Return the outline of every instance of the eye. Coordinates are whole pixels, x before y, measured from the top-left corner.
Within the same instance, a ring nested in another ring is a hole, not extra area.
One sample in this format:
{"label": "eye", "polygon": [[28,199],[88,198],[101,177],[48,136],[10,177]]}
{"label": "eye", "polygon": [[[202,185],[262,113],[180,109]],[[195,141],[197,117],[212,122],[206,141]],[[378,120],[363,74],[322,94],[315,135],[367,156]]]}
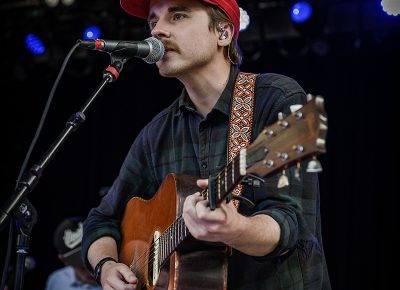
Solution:
{"label": "eye", "polygon": [[186,17],[187,16],[181,13],[175,13],[172,18],[174,22],[175,21],[180,20]]}
{"label": "eye", "polygon": [[157,25],[157,21],[155,19],[154,21],[150,21],[148,24],[150,29],[152,29]]}

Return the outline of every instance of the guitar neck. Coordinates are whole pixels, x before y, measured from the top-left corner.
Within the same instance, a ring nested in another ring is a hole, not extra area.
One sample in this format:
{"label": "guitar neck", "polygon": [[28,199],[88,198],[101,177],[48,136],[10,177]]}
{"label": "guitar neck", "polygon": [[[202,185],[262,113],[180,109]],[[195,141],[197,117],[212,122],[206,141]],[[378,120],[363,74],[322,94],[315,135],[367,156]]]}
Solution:
{"label": "guitar neck", "polygon": [[209,183],[207,191],[205,193],[205,199],[209,200],[211,210],[214,210],[232,191],[242,180],[246,173],[246,149],[242,149],[238,155],[222,170],[218,174],[214,176],[209,176]]}
{"label": "guitar neck", "polygon": [[176,221],[169,226],[161,235],[156,242],[159,244],[154,246],[158,248],[162,264],[176,249],[190,234],[188,229],[185,224],[182,215],[175,220]]}

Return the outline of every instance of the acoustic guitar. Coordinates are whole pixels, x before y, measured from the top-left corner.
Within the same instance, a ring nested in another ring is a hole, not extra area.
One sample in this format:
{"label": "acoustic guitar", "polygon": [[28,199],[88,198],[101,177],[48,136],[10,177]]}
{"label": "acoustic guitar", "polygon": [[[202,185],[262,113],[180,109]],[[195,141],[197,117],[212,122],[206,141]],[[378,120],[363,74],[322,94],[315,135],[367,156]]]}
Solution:
{"label": "acoustic guitar", "polygon": [[[227,259],[230,249],[224,245],[216,243],[209,243],[195,240],[190,234],[182,217],[182,206],[186,196],[198,191],[202,192],[204,199],[208,200],[211,209],[215,209],[220,203],[227,200],[235,187],[249,178],[260,178],[282,171],[306,158],[311,159],[309,171],[318,172],[320,168],[316,159],[317,155],[326,152],[327,117],[324,108],[324,99],[320,96],[308,95],[308,100],[306,104],[286,117],[280,116],[278,122],[263,129],[254,142],[244,149],[225,167],[218,174],[209,177],[209,184],[207,190],[201,191],[196,185],[196,177],[171,173],[166,176],[157,192],[151,199],[145,200],[139,197],[134,197],[127,203],[121,224],[122,239],[119,255],[120,262],[127,264],[137,277],[139,281],[137,289],[166,289],[215,290],[227,288]],[[285,182],[277,187],[286,186]],[[286,177],[283,172],[282,177]]]}

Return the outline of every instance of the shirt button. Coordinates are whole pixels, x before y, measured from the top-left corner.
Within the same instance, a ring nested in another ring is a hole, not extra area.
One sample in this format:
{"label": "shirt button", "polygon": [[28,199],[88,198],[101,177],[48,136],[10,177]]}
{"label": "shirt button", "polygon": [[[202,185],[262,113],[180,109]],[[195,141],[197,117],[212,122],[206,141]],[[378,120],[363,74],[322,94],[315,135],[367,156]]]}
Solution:
{"label": "shirt button", "polygon": [[203,169],[206,169],[208,166],[206,162],[203,162],[201,166],[202,166]]}

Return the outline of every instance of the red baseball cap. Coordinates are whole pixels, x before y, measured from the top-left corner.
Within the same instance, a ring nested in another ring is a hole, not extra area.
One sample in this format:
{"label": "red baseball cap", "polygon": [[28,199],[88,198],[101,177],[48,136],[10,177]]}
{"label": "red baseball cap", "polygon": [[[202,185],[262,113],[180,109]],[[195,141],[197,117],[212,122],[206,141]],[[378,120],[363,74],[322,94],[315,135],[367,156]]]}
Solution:
{"label": "red baseball cap", "polygon": [[[229,19],[233,22],[235,30],[235,37],[237,40],[238,36],[240,27],[240,12],[238,4],[235,0],[200,0],[202,1],[218,7],[227,15]],[[149,4],[150,0],[120,0],[120,3],[123,9],[128,13],[132,15],[143,19],[147,19],[149,11]]]}

